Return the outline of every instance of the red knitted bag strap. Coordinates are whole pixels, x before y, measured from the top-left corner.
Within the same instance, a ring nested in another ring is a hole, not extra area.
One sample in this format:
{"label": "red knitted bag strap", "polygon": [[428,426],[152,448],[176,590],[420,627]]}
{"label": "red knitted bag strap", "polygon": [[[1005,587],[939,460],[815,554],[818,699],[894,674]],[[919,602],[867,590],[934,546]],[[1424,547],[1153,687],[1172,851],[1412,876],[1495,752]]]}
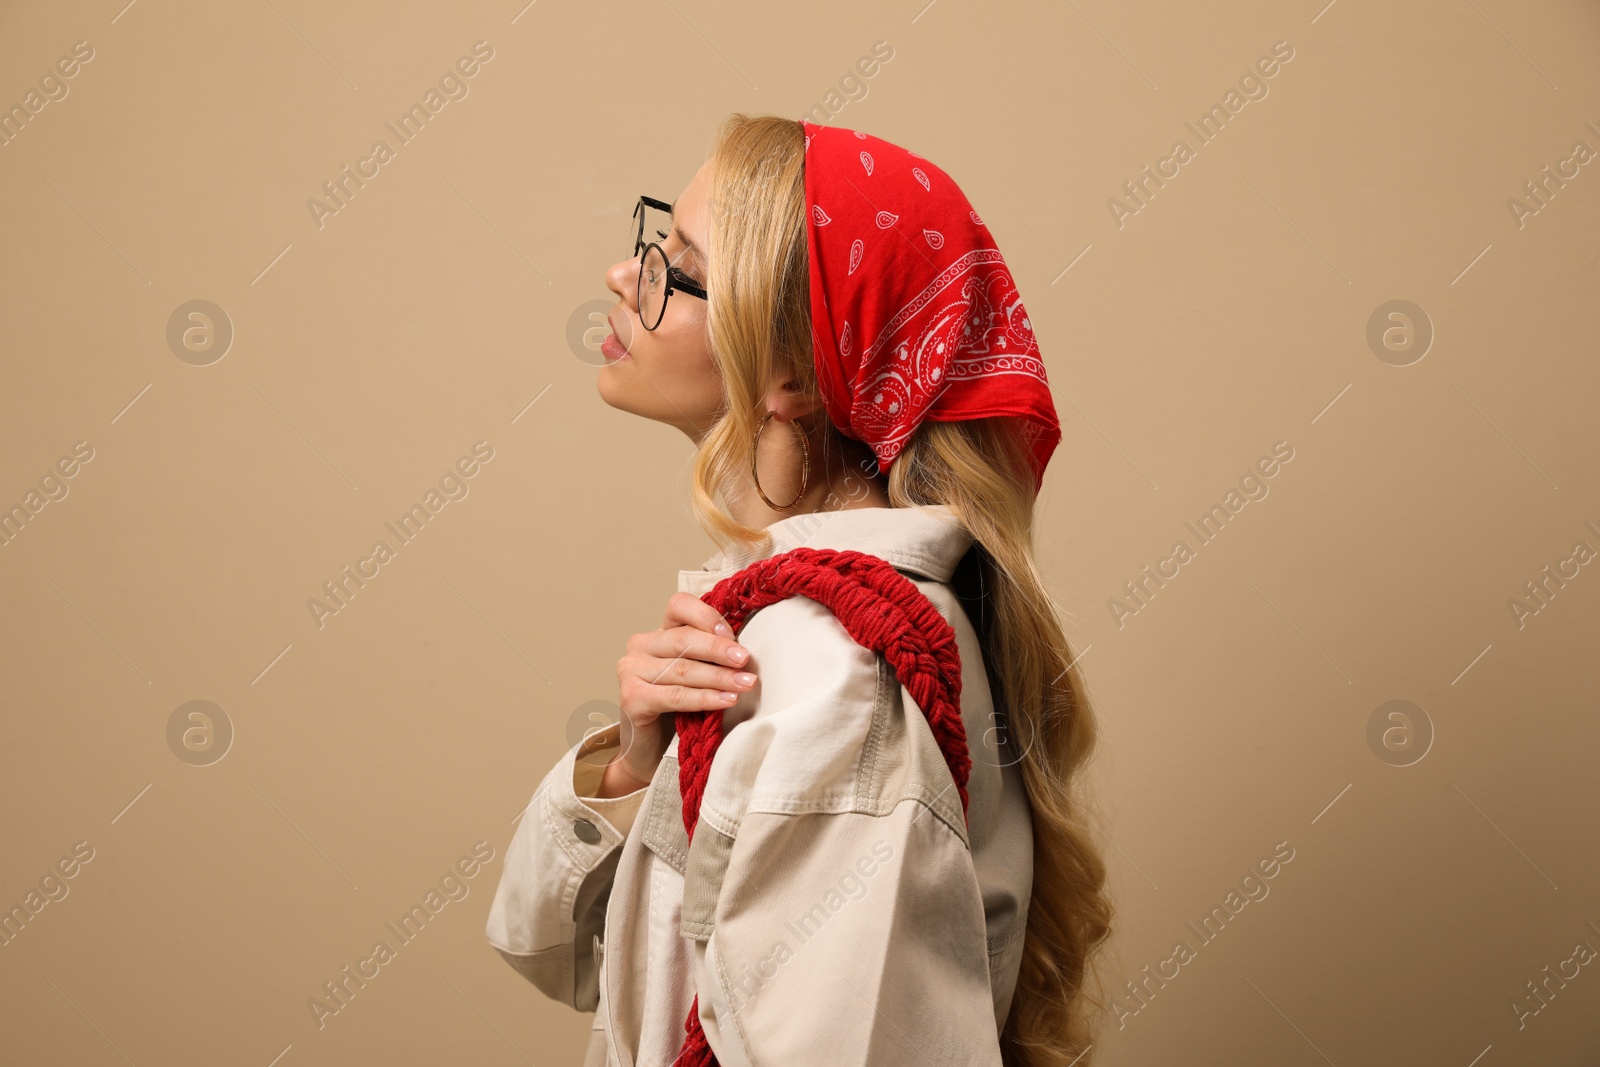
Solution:
{"label": "red knitted bag strap", "polygon": [[[796,548],[754,563],[717,583],[702,599],[722,614],[736,635],[755,610],[799,594],[828,607],[858,644],[883,655],[926,718],[956,784],[965,819],[968,802],[967,785],[971,764],[961,712],[961,666],[955,631],[928,598],[884,559],[853,550]],[[692,843],[713,758],[724,737],[722,709],[676,713],[675,718],[684,826]],[[686,1038],[673,1067],[714,1067],[716,1062],[700,1024],[697,995],[685,1022]]]}

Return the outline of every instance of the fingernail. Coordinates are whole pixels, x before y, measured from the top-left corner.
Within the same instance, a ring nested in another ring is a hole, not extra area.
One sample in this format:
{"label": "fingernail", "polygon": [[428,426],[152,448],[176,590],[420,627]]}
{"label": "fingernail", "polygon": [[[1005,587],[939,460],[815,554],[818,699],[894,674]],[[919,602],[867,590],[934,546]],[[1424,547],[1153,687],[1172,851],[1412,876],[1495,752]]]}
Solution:
{"label": "fingernail", "polygon": [[745,686],[750,686],[754,684],[756,679],[753,674],[746,672],[740,672],[735,675],[735,679],[738,684]]}
{"label": "fingernail", "polygon": [[732,702],[737,700],[737,695],[730,692],[722,691],[719,696],[726,702]]}
{"label": "fingernail", "polygon": [[720,622],[714,627],[714,632],[721,634],[729,632],[729,629],[726,623],[718,621]]}

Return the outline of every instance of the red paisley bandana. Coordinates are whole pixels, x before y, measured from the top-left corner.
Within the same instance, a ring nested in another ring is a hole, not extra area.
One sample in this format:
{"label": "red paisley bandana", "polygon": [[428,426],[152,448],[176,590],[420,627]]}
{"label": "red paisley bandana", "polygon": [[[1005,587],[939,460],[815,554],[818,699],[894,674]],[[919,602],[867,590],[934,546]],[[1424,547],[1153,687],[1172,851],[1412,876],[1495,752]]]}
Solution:
{"label": "red paisley bandana", "polygon": [[829,417],[847,436],[870,444],[886,472],[922,420],[954,421],[993,416],[1015,416],[1033,451],[1036,492],[1061,432],[1029,318],[993,237],[955,182],[937,166],[897,145],[860,132],[801,121],[805,137],[805,182],[812,323],[819,385]]}

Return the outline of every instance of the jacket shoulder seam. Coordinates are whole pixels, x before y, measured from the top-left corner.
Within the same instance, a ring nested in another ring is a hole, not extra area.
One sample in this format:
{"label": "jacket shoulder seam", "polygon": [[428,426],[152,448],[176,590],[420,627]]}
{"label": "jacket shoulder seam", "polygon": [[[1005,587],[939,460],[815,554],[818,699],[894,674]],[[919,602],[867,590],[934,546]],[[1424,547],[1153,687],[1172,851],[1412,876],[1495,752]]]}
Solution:
{"label": "jacket shoulder seam", "polygon": [[[950,818],[938,801],[949,792],[950,785],[936,791],[928,786],[914,786],[901,791],[891,804],[866,808],[859,806],[842,806],[836,802],[849,798],[833,797],[833,806],[823,806],[830,797],[805,800],[779,796],[753,797],[746,809],[746,814],[758,814],[797,817],[812,815],[863,815],[875,818],[888,818],[901,803],[910,802],[919,804],[957,837],[965,848],[970,849],[966,836]],[[723,829],[724,836],[736,837],[737,826],[731,830]],[[709,808],[702,808],[701,817],[704,821]]]}

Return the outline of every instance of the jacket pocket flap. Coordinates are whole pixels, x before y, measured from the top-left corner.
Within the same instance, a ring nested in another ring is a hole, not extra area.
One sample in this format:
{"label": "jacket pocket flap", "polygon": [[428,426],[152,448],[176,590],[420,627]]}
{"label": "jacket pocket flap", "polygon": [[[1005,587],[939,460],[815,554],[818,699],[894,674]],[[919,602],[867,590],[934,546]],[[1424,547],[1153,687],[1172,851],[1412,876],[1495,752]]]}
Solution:
{"label": "jacket pocket flap", "polygon": [[679,932],[683,937],[703,941],[709,938],[713,930],[717,903],[730,860],[734,839],[720,831],[703,817],[697,825],[694,839],[689,848]]}
{"label": "jacket pocket flap", "polygon": [[689,843],[683,823],[678,759],[666,755],[659,764],[651,786],[641,834],[643,843],[658,856],[678,871],[680,875],[685,873]]}

